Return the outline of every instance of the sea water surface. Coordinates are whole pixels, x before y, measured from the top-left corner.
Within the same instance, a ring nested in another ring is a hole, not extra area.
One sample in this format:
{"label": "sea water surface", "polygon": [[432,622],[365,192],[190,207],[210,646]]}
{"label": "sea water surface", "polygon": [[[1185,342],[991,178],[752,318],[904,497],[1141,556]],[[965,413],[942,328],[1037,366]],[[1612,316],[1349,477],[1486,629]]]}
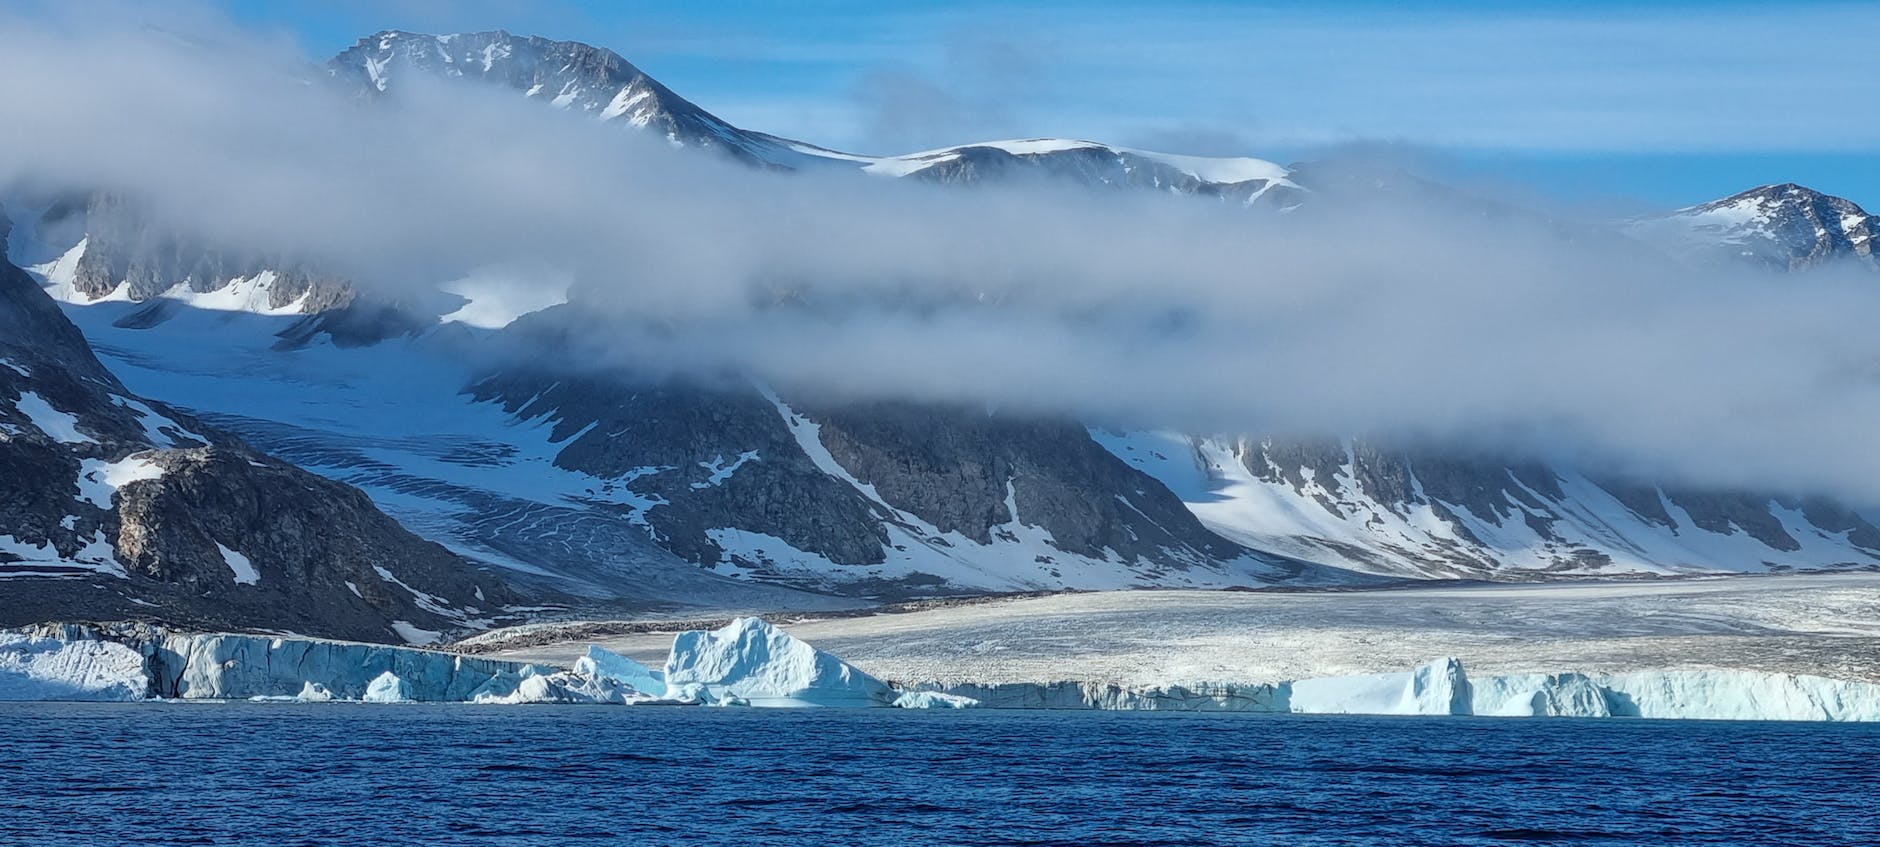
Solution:
{"label": "sea water surface", "polygon": [[839,710],[231,704],[0,704],[0,845],[543,845],[582,844],[845,845],[964,844],[1012,845],[1233,844],[1308,845],[1870,845],[1880,843],[1880,726],[1671,721],[1335,717],[1074,712]]}

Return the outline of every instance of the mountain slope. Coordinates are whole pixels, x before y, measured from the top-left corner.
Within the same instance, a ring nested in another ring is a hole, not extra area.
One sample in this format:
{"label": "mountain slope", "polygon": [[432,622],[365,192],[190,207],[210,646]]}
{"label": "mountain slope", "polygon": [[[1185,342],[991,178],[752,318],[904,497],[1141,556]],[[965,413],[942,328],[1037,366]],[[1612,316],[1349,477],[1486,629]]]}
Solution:
{"label": "mountain slope", "polygon": [[440,631],[487,624],[511,598],[508,590],[450,553],[411,534],[378,511],[363,493],[286,464],[126,389],[93,355],[83,336],[27,274],[0,262],[0,479],[0,578],[7,600],[0,604],[0,626],[52,619],[153,619],[194,627],[283,630],[375,641],[424,641]]}
{"label": "mountain slope", "polygon": [[1712,571],[1733,572],[1880,566],[1880,530],[1861,515],[1823,499],[1659,486],[1650,482],[1592,475],[1569,467],[1455,451],[1393,448],[1353,439],[1306,442],[1096,431],[1092,434],[1115,454],[1167,484],[1209,528],[1242,544],[1312,561],[1399,576],[1519,579],[1548,574],[1607,575]]}

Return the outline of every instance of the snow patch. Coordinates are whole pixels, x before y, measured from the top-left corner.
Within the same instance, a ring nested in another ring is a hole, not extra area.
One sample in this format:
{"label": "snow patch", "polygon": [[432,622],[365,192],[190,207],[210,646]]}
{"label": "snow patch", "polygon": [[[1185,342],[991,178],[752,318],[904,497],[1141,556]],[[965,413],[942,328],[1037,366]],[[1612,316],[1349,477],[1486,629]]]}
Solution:
{"label": "snow patch", "polygon": [[234,581],[239,584],[252,585],[258,584],[260,577],[249,558],[242,554],[217,542],[216,546],[221,554],[224,561],[233,574]]}
{"label": "snow patch", "polygon": [[56,409],[35,392],[23,392],[14,407],[30,419],[33,425],[48,437],[65,444],[97,444],[96,440],[78,431],[76,427],[78,420],[76,415]]}
{"label": "snow patch", "polygon": [[[84,577],[96,574],[128,579],[128,573],[115,558],[114,550],[101,529],[95,531],[89,540],[70,556],[64,556],[49,542],[30,544],[12,535],[0,535],[0,578],[63,578]],[[62,525],[72,523],[69,518]]]}
{"label": "snow patch", "polygon": [[416,646],[422,646],[436,643],[441,640],[442,633],[438,631],[428,630],[416,626],[408,621],[400,620],[390,622],[390,627],[405,643]]}
{"label": "snow patch", "polygon": [[115,462],[108,462],[97,459],[83,459],[77,480],[79,491],[79,499],[103,509],[112,509],[114,495],[119,489],[132,482],[159,478],[164,474],[162,467],[149,460],[147,452],[128,456]]}

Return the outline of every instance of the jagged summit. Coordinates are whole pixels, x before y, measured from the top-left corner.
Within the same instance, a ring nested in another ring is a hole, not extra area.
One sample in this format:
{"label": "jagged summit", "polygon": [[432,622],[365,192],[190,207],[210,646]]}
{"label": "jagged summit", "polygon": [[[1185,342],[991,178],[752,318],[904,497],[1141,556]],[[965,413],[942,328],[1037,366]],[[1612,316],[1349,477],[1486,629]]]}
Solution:
{"label": "jagged summit", "polygon": [[1763,185],[1728,197],[1674,211],[1663,216],[1635,220],[1627,227],[1635,234],[1678,254],[1701,260],[1738,259],[1780,270],[1795,270],[1835,263],[1850,262],[1880,271],[1880,257],[1874,256],[1874,232],[1880,229],[1880,220],[1851,201],[1792,183]]}

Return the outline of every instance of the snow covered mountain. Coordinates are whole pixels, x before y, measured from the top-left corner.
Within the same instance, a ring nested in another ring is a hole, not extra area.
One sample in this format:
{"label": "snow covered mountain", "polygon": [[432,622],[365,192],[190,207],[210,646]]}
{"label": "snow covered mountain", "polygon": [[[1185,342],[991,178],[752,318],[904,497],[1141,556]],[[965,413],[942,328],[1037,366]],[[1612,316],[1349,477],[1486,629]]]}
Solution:
{"label": "snow covered mountain", "polygon": [[1410,577],[1519,578],[1549,574],[1606,575],[1711,571],[1751,571],[1880,566],[1880,529],[1861,515],[1824,499],[1658,486],[1652,482],[1591,474],[1569,467],[1448,451],[1396,449],[1355,439],[1297,442],[1161,433],[1112,433],[1094,429],[1093,436],[1110,451],[1167,485],[1209,529],[1255,549],[1366,572]]}
{"label": "snow covered mountain", "polygon": [[[482,295],[484,280],[450,283],[451,307],[422,314],[367,301],[315,269],[170,234],[109,194],[88,188],[25,213],[11,256],[31,268],[123,380],[304,468],[358,488],[410,530],[521,584],[650,608],[821,608],[862,597],[1070,588],[1211,587],[1350,581],[1360,576],[1492,578],[1869,566],[1880,564],[1880,531],[1860,515],[1826,502],[1747,493],[1674,490],[1512,459],[1341,441],[1279,443],[1252,437],[1090,431],[1076,421],[1009,417],[971,409],[782,397],[759,385],[654,385],[629,374],[519,366],[471,368],[467,348],[546,337],[581,326],[564,286],[525,304]],[[1062,139],[987,142],[893,157],[851,155],[728,125],[602,48],[492,32],[440,37],[388,31],[365,39],[329,63],[329,74],[370,102],[389,102],[412,75],[500,85],[530,99],[765,168],[835,167],[952,185],[1059,178],[1091,186],[1188,194],[1274,210],[1349,191],[1430,192],[1426,182],[1388,183],[1310,164],[1284,168],[1264,160],[1186,157]],[[1801,232],[1780,220],[1818,220],[1845,207],[1827,253],[1871,260],[1872,219],[1838,198],[1753,192],[1708,206],[1760,209],[1762,224],[1743,230],[1677,223],[1675,231],[1735,248],[1748,232]]]}
{"label": "snow covered mountain", "polygon": [[859,161],[863,159],[733,126],[674,93],[612,51],[577,42],[515,36],[503,31],[440,35],[387,31],[362,39],[327,63],[327,71],[367,100],[394,95],[397,82],[411,74],[505,86],[553,106],[593,114],[598,120],[660,133],[673,145],[715,150],[756,165],[796,168],[824,162]]}
{"label": "snow covered mountain", "polygon": [[0,626],[54,619],[150,619],[197,627],[287,630],[375,641],[427,642],[443,631],[490,625],[514,596],[498,582],[442,548],[417,538],[380,512],[363,493],[256,451],[243,442],[129,390],[96,359],[85,339],[31,276],[0,261],[0,480],[0,593]]}
{"label": "snow covered mountain", "polygon": [[610,50],[581,43],[515,36],[502,31],[438,35],[385,31],[363,39],[328,63],[328,72],[367,99],[394,95],[399,81],[412,73],[448,80],[500,85],[556,107],[590,114],[602,121],[660,133],[675,146],[718,150],[754,165],[792,169],[823,166],[857,167],[868,173],[946,183],[969,183],[1026,176],[1074,179],[1084,184],[1148,188],[1176,193],[1218,196],[1241,202],[1286,205],[1297,202],[1298,187],[1287,180],[1285,167],[1252,158],[1214,158],[1163,154],[1068,139],[1038,139],[985,142],[886,158],[846,153],[734,126],[679,96]]}
{"label": "snow covered mountain", "polygon": [[1880,272],[1880,255],[1876,255],[1876,233],[1880,231],[1880,217],[1869,214],[1853,202],[1790,183],[1765,186],[1656,217],[1638,219],[1628,223],[1626,230],[1679,256],[1703,262],[1746,261],[1777,270],[1798,270],[1832,264],[1852,264]]}
{"label": "snow covered mountain", "polygon": [[1150,189],[1173,193],[1220,197],[1244,204],[1282,208],[1299,203],[1304,192],[1285,167],[1261,159],[1197,157],[1158,153],[1077,140],[1049,138],[984,142],[873,160],[862,168],[869,173],[949,184],[964,184],[1032,178],[1061,179],[1088,185]]}

